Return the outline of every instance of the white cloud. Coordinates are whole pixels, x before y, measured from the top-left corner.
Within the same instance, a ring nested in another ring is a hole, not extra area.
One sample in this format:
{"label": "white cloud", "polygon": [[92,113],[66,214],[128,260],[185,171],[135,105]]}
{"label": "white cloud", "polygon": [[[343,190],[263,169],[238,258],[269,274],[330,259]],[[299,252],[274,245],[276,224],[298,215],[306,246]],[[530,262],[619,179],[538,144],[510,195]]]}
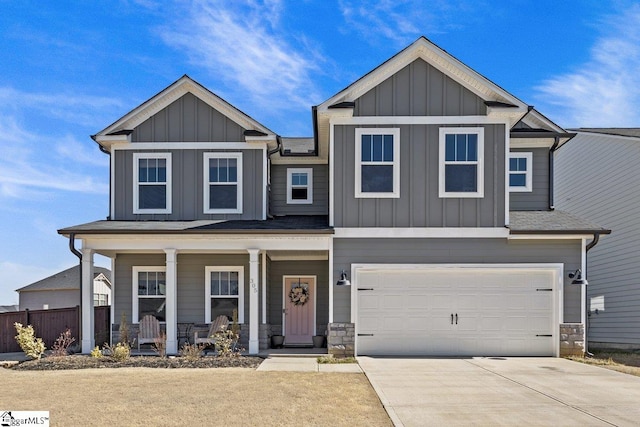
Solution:
{"label": "white cloud", "polygon": [[170,26],[162,29],[161,36],[168,45],[183,50],[193,63],[207,69],[211,74],[220,78],[227,84],[227,89],[239,86],[239,92],[261,108],[286,110],[303,108],[307,109],[320,98],[311,73],[319,71],[319,64],[324,60],[302,40],[291,42],[278,29],[280,16],[283,5],[279,0],[249,0],[230,2],[216,0],[206,1],[196,1],[182,13],[174,13],[177,18]]}
{"label": "white cloud", "polygon": [[589,61],[576,65],[574,71],[548,79],[535,88],[538,92],[537,98],[549,106],[544,107],[546,114],[565,127],[637,127],[640,123],[640,46],[640,5],[636,4],[619,15],[611,16],[599,25],[603,34],[592,47]]}

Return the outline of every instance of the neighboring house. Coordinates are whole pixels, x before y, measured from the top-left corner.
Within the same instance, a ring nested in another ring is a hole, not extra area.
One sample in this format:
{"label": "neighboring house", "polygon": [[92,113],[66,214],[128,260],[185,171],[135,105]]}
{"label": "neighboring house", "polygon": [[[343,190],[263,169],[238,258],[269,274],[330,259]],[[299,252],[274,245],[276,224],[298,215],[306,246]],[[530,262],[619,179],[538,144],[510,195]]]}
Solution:
{"label": "neighboring house", "polygon": [[[75,266],[16,290],[19,294],[19,310],[37,310],[74,307],[80,305],[80,272],[79,266]],[[100,267],[93,267],[92,302],[94,306],[103,305],[109,305],[111,301],[111,293],[110,270]]]}
{"label": "neighboring house", "polygon": [[588,281],[587,292],[588,320],[588,336],[590,346],[596,348],[640,349],[640,253],[636,248],[640,232],[640,128],[608,128],[604,129],[576,129],[577,136],[557,152],[556,174],[557,178],[557,207],[574,213],[612,229],[613,233],[588,252]]}
{"label": "neighboring house", "polygon": [[[186,325],[206,323],[237,308],[242,340],[252,355],[268,345],[269,335],[283,334],[287,345],[311,345],[313,335],[327,333],[330,354],[353,354],[549,356],[581,351],[583,338],[582,286],[572,285],[568,274],[585,267],[585,243],[608,231],[572,215],[553,210],[551,163],[555,150],[573,136],[536,111],[422,37],[401,52],[312,110],[313,138],[283,138],[185,76],[92,137],[111,159],[109,219],[61,229],[59,233],[82,243],[83,287],[89,296],[94,253],[112,258],[115,335],[122,312],[133,325],[152,312],[166,328],[168,353],[177,353],[179,331]],[[83,300],[83,324],[92,322],[91,299]],[[88,332],[82,336],[83,353],[93,349],[93,337]]]}
{"label": "neighboring house", "polygon": [[19,311],[19,306],[17,305],[0,305],[0,313],[4,313],[8,312]]}

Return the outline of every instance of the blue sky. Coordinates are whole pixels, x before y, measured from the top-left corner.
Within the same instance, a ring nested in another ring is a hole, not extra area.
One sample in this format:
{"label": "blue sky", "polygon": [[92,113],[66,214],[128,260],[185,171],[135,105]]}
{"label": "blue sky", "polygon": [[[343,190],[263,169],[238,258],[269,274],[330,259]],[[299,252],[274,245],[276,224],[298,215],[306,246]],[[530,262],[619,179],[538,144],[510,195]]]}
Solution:
{"label": "blue sky", "polygon": [[[69,251],[67,240],[55,232],[60,228],[106,218],[108,211],[108,159],[90,137],[186,73],[269,128],[283,136],[311,136],[311,106],[319,104],[414,41],[422,35],[564,127],[640,127],[640,4],[628,1],[582,0],[571,1],[395,0],[371,1],[342,0],[124,1],[72,1],[56,2],[0,0],[0,269],[0,304],[18,303],[15,289],[78,263]],[[98,264],[108,266],[106,260],[98,259]]]}

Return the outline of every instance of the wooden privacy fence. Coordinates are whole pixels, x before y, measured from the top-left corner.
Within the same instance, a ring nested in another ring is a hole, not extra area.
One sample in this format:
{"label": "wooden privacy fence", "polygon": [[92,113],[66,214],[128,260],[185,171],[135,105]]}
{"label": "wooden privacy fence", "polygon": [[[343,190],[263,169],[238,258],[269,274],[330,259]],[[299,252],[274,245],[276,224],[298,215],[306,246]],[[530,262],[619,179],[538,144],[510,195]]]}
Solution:
{"label": "wooden privacy fence", "polygon": [[[43,310],[29,310],[14,312],[0,313],[0,353],[11,352],[20,352],[21,350],[15,338],[17,334],[13,323],[18,322],[24,325],[33,325],[36,337],[42,338],[47,348],[51,348],[59,336],[67,329],[71,329],[71,334],[76,340],[73,345],[80,344],[79,326],[80,322],[80,306],[68,308]],[[110,317],[110,306],[100,306],[94,308],[95,321],[94,328],[94,333],[96,344],[101,346],[105,342],[109,343]]]}

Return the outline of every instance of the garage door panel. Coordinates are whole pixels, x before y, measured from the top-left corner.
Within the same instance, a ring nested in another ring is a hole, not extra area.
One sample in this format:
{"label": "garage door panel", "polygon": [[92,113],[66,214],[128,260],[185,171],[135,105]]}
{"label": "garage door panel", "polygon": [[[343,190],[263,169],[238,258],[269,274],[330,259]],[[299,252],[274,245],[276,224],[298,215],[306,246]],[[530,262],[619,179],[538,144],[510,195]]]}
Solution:
{"label": "garage door panel", "polygon": [[[425,268],[390,270],[356,271],[358,287],[374,289],[370,291],[358,291],[357,298],[357,352],[361,355],[399,355],[470,356],[474,355],[497,356],[550,356],[554,354],[555,329],[553,292],[545,291],[554,287],[555,272],[551,270],[531,269],[520,271],[513,268],[496,268],[489,269],[462,268],[458,270]],[[541,339],[536,339],[535,335],[554,335]],[[454,323],[458,313],[458,324]]]}

